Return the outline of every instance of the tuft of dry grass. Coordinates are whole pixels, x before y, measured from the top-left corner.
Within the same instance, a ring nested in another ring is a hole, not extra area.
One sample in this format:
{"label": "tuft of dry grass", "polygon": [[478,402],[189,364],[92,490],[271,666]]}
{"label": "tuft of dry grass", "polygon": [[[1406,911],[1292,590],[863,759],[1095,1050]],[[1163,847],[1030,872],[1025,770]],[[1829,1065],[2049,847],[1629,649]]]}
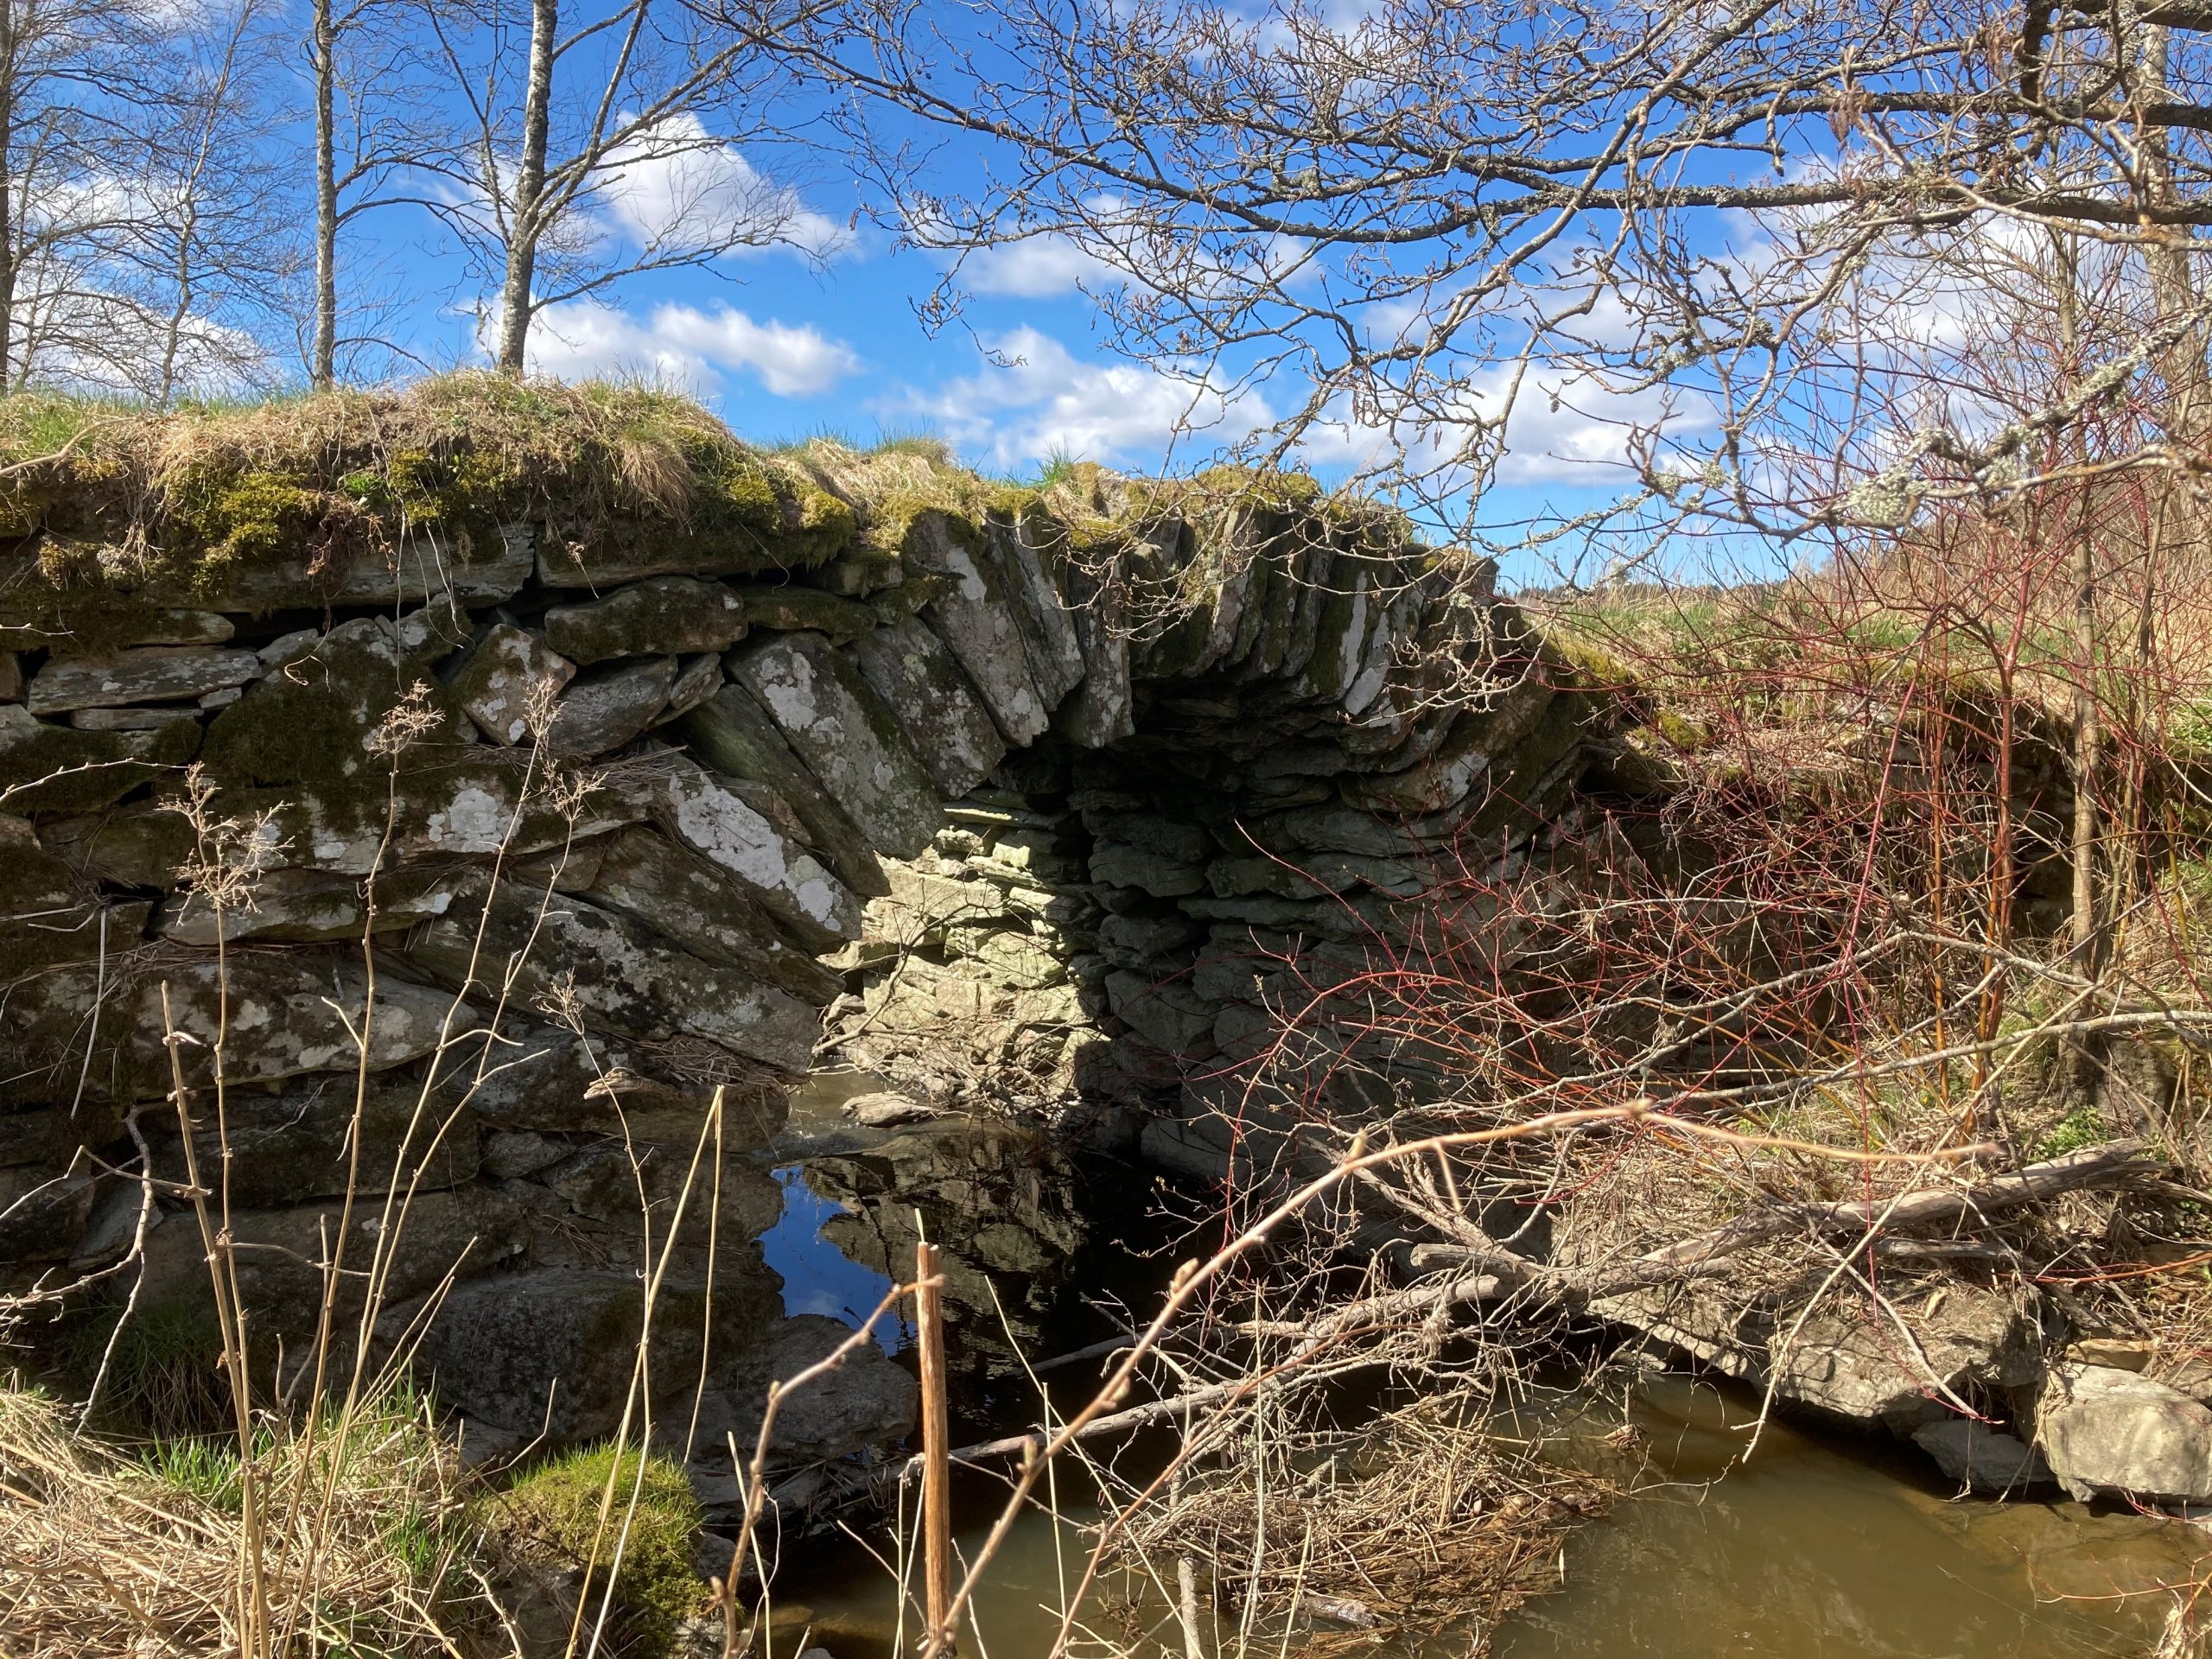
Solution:
{"label": "tuft of dry grass", "polygon": [[[76,1433],[61,1402],[39,1392],[0,1387],[0,1649],[14,1659],[149,1659],[241,1653],[239,1580],[246,1554],[234,1450],[215,1442],[176,1443],[140,1454]],[[502,1624],[478,1562],[482,1552],[455,1455],[409,1402],[388,1400],[319,1433],[269,1427],[256,1454],[256,1475],[270,1503],[263,1550],[266,1602],[277,1654],[372,1653],[394,1659],[503,1651]]]}

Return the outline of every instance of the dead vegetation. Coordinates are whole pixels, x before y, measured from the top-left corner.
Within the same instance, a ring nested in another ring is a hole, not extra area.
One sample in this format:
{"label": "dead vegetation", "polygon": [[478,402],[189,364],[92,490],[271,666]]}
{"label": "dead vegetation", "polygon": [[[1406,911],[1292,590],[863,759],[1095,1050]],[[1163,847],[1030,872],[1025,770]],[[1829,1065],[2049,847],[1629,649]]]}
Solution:
{"label": "dead vegetation", "polygon": [[[62,1403],[41,1393],[0,1388],[0,1634],[10,1654],[27,1659],[145,1659],[148,1655],[211,1656],[252,1651],[244,1607],[257,1604],[278,1652],[370,1652],[395,1659],[492,1650],[504,1624],[489,1590],[490,1551],[469,1510],[467,1483],[452,1446],[441,1441],[419,1405],[398,1398],[379,1402],[345,1428],[321,1418],[288,1429],[264,1427],[254,1452],[255,1471],[267,1491],[281,1496],[281,1520],[249,1543],[238,1453],[217,1439],[167,1441],[135,1458],[125,1449],[82,1434]],[[240,1581],[250,1555],[257,1562],[250,1587]]]}

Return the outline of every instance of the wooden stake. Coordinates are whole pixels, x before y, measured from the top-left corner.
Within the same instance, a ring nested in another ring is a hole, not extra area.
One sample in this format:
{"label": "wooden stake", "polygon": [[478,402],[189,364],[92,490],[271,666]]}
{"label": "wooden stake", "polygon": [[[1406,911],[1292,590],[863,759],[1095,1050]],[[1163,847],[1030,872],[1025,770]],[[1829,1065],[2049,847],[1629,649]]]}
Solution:
{"label": "wooden stake", "polygon": [[952,1565],[947,1388],[938,1250],[923,1242],[916,1247],[916,1291],[924,1462],[923,1517],[928,1630],[924,1651],[929,1659],[952,1653],[956,1646],[952,1619]]}

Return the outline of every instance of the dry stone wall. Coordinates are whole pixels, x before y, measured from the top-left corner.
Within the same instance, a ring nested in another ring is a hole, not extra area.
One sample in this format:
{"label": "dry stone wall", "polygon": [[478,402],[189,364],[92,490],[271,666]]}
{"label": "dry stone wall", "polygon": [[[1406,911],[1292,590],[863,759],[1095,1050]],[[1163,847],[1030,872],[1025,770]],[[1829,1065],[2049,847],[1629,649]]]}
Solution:
{"label": "dry stone wall", "polygon": [[[755,1239],[778,1212],[773,1180],[741,1155],[776,1132],[784,1081],[830,1045],[933,1092],[1040,1109],[1203,1173],[1227,1166],[1207,1083],[1255,1051],[1283,976],[1356,975],[1425,886],[1440,844],[1514,853],[1579,766],[1585,716],[1468,571],[1411,542],[1394,518],[1244,480],[1150,493],[1086,480],[1082,499],[1008,496],[974,507],[850,500],[850,537],[765,537],[742,558],[629,536],[588,546],[518,522],[475,549],[423,534],[394,552],[236,573],[201,605],[79,596],[28,542],[0,568],[0,1268],[16,1285],[67,1282],[127,1257],[142,1230],[141,1164],[162,1181],[143,1249],[152,1296],[193,1306],[206,1293],[170,1066],[187,1081],[199,1167],[222,1172],[258,1333],[295,1345],[313,1325],[328,1262],[378,1262],[391,1325],[455,1274],[421,1353],[451,1402],[491,1428],[535,1432],[557,1376],[556,1436],[603,1433],[619,1414],[637,1319],[640,1192],[666,1232],[712,1088],[729,1087],[723,1214],[711,1236],[696,1205],[677,1230],[671,1293],[710,1307],[733,1401],[770,1348],[800,1363],[830,1337],[784,1322]],[[892,1382],[847,1427],[831,1456],[900,1431],[910,1403]],[[680,1319],[667,1319],[666,1377],[696,1374]],[[404,1200],[404,1237],[378,1234]]]}

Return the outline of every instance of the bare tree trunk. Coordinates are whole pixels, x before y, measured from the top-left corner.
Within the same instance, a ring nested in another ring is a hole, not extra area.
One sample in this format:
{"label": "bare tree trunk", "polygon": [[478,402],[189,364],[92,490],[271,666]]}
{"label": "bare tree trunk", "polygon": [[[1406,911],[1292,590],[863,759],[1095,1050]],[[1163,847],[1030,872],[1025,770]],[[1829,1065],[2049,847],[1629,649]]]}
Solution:
{"label": "bare tree trunk", "polygon": [[315,225],[314,315],[309,368],[311,384],[319,390],[334,385],[336,322],[336,248],[338,218],[334,105],[335,67],[335,32],[331,0],[314,0],[311,55],[315,76],[315,150],[316,221]]}
{"label": "bare tree trunk", "polygon": [[558,0],[532,0],[532,32],[523,124],[523,146],[513,199],[496,365],[502,372],[519,378],[524,370],[527,334],[532,317],[532,287],[537,249],[543,228],[539,218],[545,182],[553,61],[558,24]]}
{"label": "bare tree trunk", "polygon": [[16,60],[20,47],[16,23],[16,0],[0,0],[0,391],[10,390],[16,383],[10,371],[15,346],[14,312],[18,270],[17,245],[19,228],[15,213],[16,90]]}

